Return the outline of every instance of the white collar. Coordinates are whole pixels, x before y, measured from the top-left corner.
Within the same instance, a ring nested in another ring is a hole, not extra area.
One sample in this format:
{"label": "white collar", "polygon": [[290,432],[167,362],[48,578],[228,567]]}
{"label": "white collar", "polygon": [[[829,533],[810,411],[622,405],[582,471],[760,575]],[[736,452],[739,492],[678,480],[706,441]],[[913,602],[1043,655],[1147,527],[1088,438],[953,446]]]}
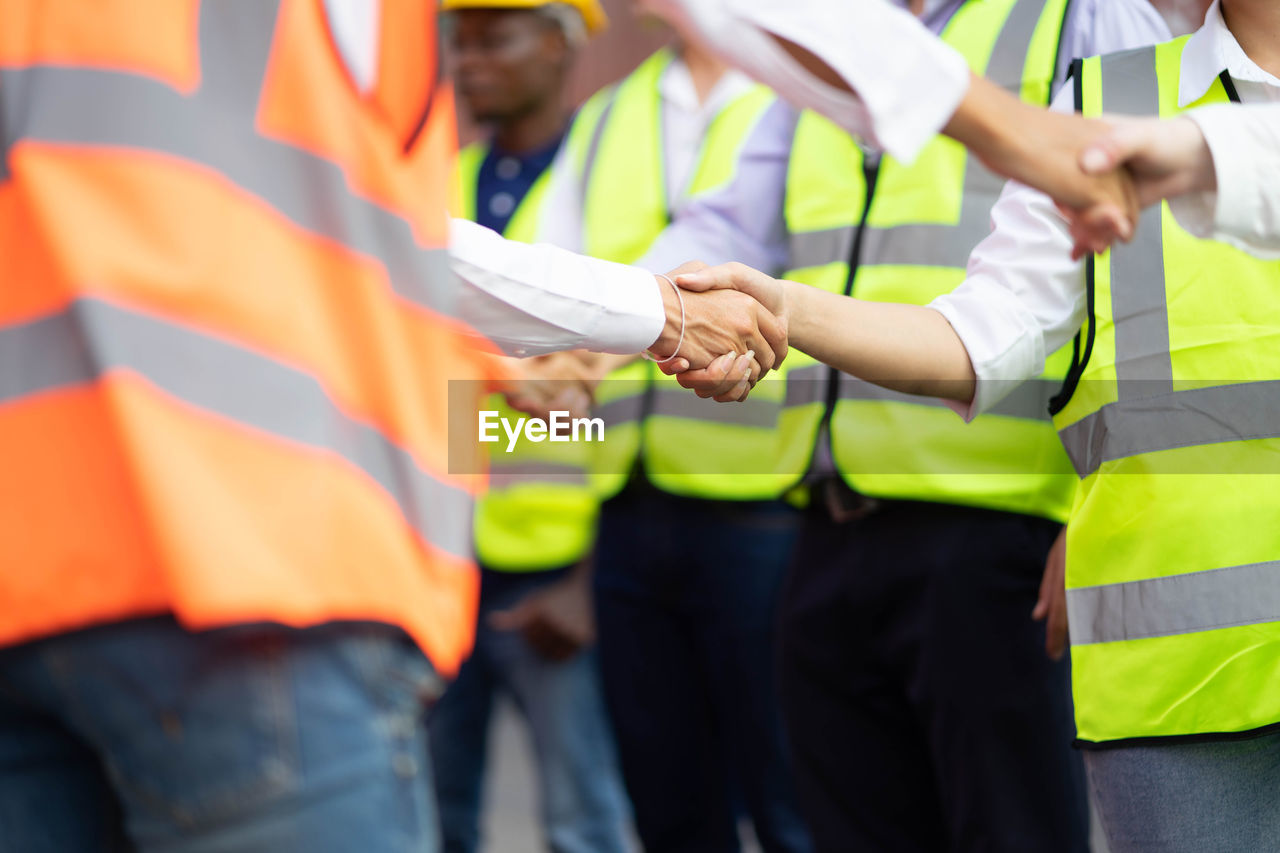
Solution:
{"label": "white collar", "polygon": [[1227,26],[1222,14],[1219,0],[1214,0],[1207,12],[1203,26],[1193,34],[1186,44],[1182,57],[1179,93],[1179,106],[1183,108],[1203,98],[1225,69],[1234,80],[1259,83],[1280,88],[1280,80],[1260,67],[1249,58]]}
{"label": "white collar", "polygon": [[681,111],[692,115],[702,113],[713,115],[750,89],[754,85],[750,78],[734,68],[727,69],[715,83],[705,102],[699,103],[691,74],[682,59],[677,55],[664,71],[659,80],[658,88],[661,99]]}

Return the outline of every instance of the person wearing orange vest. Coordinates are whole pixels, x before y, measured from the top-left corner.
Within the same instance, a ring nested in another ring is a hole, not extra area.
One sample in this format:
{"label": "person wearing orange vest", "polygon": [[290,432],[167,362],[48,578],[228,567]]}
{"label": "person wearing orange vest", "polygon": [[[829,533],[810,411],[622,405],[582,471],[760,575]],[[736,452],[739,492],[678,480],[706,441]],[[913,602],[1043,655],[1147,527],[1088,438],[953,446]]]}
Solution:
{"label": "person wearing orange vest", "polygon": [[471,499],[481,485],[466,441],[449,441],[451,419],[474,428],[474,398],[492,376],[485,336],[513,355],[579,347],[710,360],[754,348],[765,368],[777,359],[777,323],[753,301],[691,300],[648,272],[506,241],[482,228],[445,217],[454,132],[451,93],[435,79],[435,6],[417,1],[124,0],[87,6],[74,0],[12,0],[0,7],[0,258],[0,543],[0,844],[15,851],[132,849],[272,851],[435,849],[422,705],[470,648],[478,584],[470,554]]}

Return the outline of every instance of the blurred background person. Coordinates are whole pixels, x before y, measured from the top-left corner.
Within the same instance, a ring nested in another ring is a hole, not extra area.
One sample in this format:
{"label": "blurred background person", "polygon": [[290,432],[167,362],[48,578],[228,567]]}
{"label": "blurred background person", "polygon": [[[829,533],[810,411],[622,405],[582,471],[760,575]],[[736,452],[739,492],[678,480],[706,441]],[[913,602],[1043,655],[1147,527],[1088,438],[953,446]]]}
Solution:
{"label": "blurred background person", "polygon": [[[745,807],[759,842],[768,851],[806,851],[810,844],[795,804],[771,670],[774,603],[799,516],[779,498],[789,484],[772,472],[780,400],[758,387],[745,405],[726,407],[698,399],[643,361],[615,369],[600,386],[599,403],[609,428],[595,479],[605,499],[595,568],[600,652],[606,694],[641,840],[650,851],[725,851],[738,849],[737,816]],[[762,187],[753,173],[757,151],[786,143],[794,127],[794,112],[767,90],[728,68],[681,33],[673,47],[654,53],[624,80],[589,99],[555,165],[543,218],[543,239],[602,258],[662,269],[670,258],[712,261],[740,257],[779,270],[786,250],[765,252],[746,229],[684,220],[691,199],[711,196],[739,210],[741,219],[769,218],[782,203],[782,183]]]}
{"label": "blurred background person", "polygon": [[[1187,209],[1180,225],[1170,204],[1147,208],[1132,242],[1071,262],[1028,266],[1025,257],[1066,257],[1074,236],[1051,200],[1029,187],[1010,184],[992,212],[994,230],[972,253],[968,276],[958,288],[923,307],[848,298],[793,282],[778,283],[738,265],[678,279],[688,284],[741,283],[787,318],[793,342],[830,363],[899,391],[938,395],[967,420],[991,408],[1043,365],[1044,354],[1079,336],[1067,380],[1053,402],[1053,420],[1080,480],[1065,549],[1077,735],[1110,849],[1119,853],[1268,850],[1280,830],[1277,784],[1280,779],[1280,698],[1271,679],[1280,653],[1280,540],[1275,529],[1277,426],[1274,418],[1280,314],[1274,295],[1280,263],[1198,235],[1212,233],[1217,217],[1213,208]],[[1054,110],[1171,118],[1202,110],[1258,110],[1280,101],[1280,7],[1270,0],[1217,0],[1195,35],[1079,61],[1072,72],[1079,85],[1058,94]],[[1244,230],[1255,237],[1274,229],[1263,206]],[[1240,154],[1257,163],[1256,139],[1243,138]]]}
{"label": "blurred background person", "polygon": [[[1050,550],[1070,509],[1076,481],[1049,418],[1049,398],[1062,386],[1070,348],[1051,358],[1044,377],[1024,384],[996,411],[967,426],[933,401],[884,391],[824,365],[788,360],[788,400],[806,404],[811,502],[783,595],[779,678],[803,805],[821,849],[1087,851],[1088,801],[1081,758],[1073,749],[1069,663],[1044,654],[1044,629],[1030,619]],[[791,242],[790,278],[835,293],[892,302],[923,303],[962,282],[970,252],[990,230],[991,210],[1005,182],[953,141],[938,137],[909,165],[868,151],[825,118],[805,112],[793,140],[785,215]],[[1167,27],[1146,0],[1021,0],[996,6],[971,0],[902,0],[927,27],[966,58],[972,70],[1033,104],[1045,106],[1064,83],[1071,58],[1148,44],[1167,38]],[[1070,258],[1024,256],[1023,264],[1069,264]]]}
{"label": "blurred background person", "polygon": [[[793,350],[778,377],[764,380],[747,403],[786,380],[778,432],[783,441],[778,470],[809,487],[810,503],[784,593],[779,680],[803,807],[820,849],[1031,849],[1078,851],[1087,847],[1088,815],[1082,765],[1072,748],[1069,672],[1059,636],[1049,643],[1030,617],[1043,577],[1054,578],[1046,559],[1070,507],[1075,477],[1048,418],[1048,402],[1065,374],[1070,351],[1059,353],[1045,378],[1025,385],[999,411],[968,428],[939,405],[875,389]],[[688,233],[734,232],[766,257],[789,256],[788,278],[830,291],[898,302],[926,301],[962,281],[970,252],[990,230],[990,211],[1005,182],[954,141],[937,137],[909,164],[875,153],[825,117],[805,111],[792,136],[752,152],[756,207],[742,210],[712,195],[693,198],[682,217]],[[1153,43],[1168,31],[1146,0],[988,3],[914,0],[900,3],[970,63],[970,69],[1041,108],[1062,85],[1072,57]],[[857,11],[830,12],[829,33],[812,27],[811,50],[838,56],[841,32],[856,25]],[[958,601],[983,623],[983,631],[961,630],[953,620]],[[786,186],[785,202],[760,215],[771,199],[760,188]],[[1070,264],[1067,256],[1027,262]]]}
{"label": "blurred background person", "polygon": [[[474,853],[480,846],[481,805],[495,702],[510,697],[524,720],[535,754],[542,826],[547,848],[558,853],[622,853],[628,813],[600,688],[590,584],[590,558],[599,504],[587,481],[590,444],[524,442],[511,454],[500,444],[490,456],[490,491],[477,503],[475,545],[482,575],[475,648],[428,718],[445,853]],[[471,119],[490,134],[459,152],[461,214],[514,239],[530,242],[537,233],[548,169],[568,130],[573,113],[566,86],[576,52],[607,23],[597,0],[444,0],[445,30],[457,93]],[[560,354],[511,363],[530,366],[553,383],[570,384],[568,370],[581,363],[571,355]],[[484,407],[512,415],[498,394]]]}

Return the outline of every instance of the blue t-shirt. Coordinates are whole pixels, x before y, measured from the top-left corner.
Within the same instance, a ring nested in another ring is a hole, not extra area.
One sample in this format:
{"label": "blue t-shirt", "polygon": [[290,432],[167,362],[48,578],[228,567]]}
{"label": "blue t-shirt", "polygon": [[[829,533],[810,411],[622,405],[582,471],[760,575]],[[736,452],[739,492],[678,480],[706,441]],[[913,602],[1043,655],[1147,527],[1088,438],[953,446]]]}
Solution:
{"label": "blue t-shirt", "polygon": [[495,143],[489,150],[478,171],[476,193],[476,222],[501,234],[505,230],[519,205],[539,177],[552,163],[565,136],[564,132],[541,148],[521,154],[504,152]]}

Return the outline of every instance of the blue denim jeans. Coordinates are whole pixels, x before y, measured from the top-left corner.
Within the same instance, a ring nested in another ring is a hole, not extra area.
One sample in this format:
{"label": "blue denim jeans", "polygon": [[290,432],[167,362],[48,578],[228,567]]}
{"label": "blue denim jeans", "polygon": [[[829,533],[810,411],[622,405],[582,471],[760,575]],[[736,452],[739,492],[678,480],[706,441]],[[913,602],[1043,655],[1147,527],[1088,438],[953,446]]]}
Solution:
{"label": "blue denim jeans", "polygon": [[680,498],[634,488],[604,505],[597,555],[596,580],[599,643],[607,702],[618,739],[625,782],[635,810],[638,833],[646,849],[666,853],[731,853],[740,849],[736,820],[745,809],[765,853],[807,853],[813,847],[797,807],[773,669],[775,618],[780,588],[799,527],[799,514],[781,502],[722,502]]}
{"label": "blue denim jeans", "polygon": [[440,683],[424,655],[398,630],[376,625],[335,624],[302,631],[264,625],[190,634],[166,617],[124,622],[0,650],[0,852],[5,853],[88,853],[112,850],[165,851],[169,853],[278,853],[435,851],[438,846],[420,707]]}
{"label": "blue denim jeans", "polygon": [[475,650],[429,715],[429,727],[445,853],[472,853],[479,848],[479,822],[484,771],[493,706],[500,693],[510,697],[527,723],[536,758],[543,827],[549,849],[557,853],[623,853],[628,849],[624,839],[627,809],[617,768],[615,748],[603,706],[597,658],[593,649],[584,651],[565,661],[555,663],[540,656],[518,632],[498,631],[485,624],[488,613],[510,607],[537,588],[563,578],[564,571],[521,574],[484,571]]}
{"label": "blue denim jeans", "polygon": [[1085,763],[1100,818],[1111,853],[1245,853],[1280,850],[1280,734],[1271,734],[1245,740],[1132,746],[1085,752]]}

